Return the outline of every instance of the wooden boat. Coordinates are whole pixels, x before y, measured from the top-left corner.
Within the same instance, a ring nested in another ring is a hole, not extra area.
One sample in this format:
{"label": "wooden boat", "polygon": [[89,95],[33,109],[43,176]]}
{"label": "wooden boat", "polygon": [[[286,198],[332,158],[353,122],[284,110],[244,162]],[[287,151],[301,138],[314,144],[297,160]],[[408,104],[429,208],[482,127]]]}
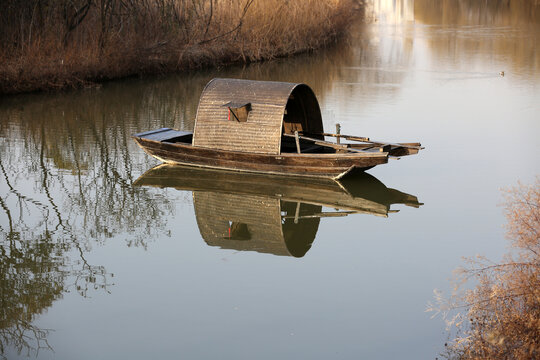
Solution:
{"label": "wooden boat", "polygon": [[339,181],[321,178],[310,178],[275,176],[260,174],[249,174],[218,170],[163,164],[148,171],[135,181],[135,186],[149,186],[192,191],[196,220],[202,237],[208,245],[228,249],[266,253],[277,255],[301,257],[309,250],[315,238],[321,218],[340,217],[356,214],[367,214],[386,217],[390,213],[399,211],[389,208],[394,204],[403,204],[414,207],[422,206],[417,197],[387,187],[374,177],[366,173],[360,173]]}
{"label": "wooden boat", "polygon": [[[322,177],[338,179],[356,169],[365,170],[388,162],[388,158],[416,154],[422,148],[420,143],[389,143],[373,141],[368,138],[341,134],[338,128],[335,134],[324,132],[320,109],[313,91],[306,84],[230,79],[213,79],[205,87],[200,98],[193,132],[163,128],[133,135],[134,139],[142,149],[152,156],[166,163],[245,172],[314,177]],[[336,141],[327,141],[328,137]]]}

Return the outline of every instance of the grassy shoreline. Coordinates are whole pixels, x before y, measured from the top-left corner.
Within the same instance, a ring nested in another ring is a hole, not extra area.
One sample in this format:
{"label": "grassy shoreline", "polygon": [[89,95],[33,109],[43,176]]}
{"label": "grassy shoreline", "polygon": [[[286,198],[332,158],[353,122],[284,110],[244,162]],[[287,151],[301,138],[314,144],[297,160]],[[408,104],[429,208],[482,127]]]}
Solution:
{"label": "grassy shoreline", "polygon": [[103,81],[137,75],[186,71],[206,67],[258,61],[287,56],[317,49],[335,40],[345,32],[352,21],[358,15],[360,6],[353,0],[305,0],[296,2],[284,0],[61,0],[36,0],[22,4],[11,4],[0,16],[0,40],[2,45],[0,52],[0,94],[12,94],[25,92],[85,87]]}

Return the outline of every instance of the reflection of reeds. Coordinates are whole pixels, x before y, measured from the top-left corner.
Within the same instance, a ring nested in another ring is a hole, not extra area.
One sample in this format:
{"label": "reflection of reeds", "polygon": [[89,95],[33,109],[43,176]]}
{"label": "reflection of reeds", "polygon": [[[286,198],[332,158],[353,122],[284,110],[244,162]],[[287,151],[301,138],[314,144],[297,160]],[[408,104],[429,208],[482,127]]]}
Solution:
{"label": "reflection of reeds", "polygon": [[540,1],[536,0],[492,0],[488,1],[466,0],[414,0],[415,19],[423,23],[433,25],[488,25],[511,26],[520,25],[530,23],[540,23]]}
{"label": "reflection of reeds", "polygon": [[478,284],[471,290],[459,291],[459,286],[449,302],[439,297],[439,310],[465,310],[456,316],[448,324],[456,326],[458,331],[455,340],[449,344],[446,355],[450,358],[467,359],[536,359],[540,357],[540,179],[536,183],[530,186],[520,185],[507,192],[506,213],[508,221],[508,236],[512,244],[517,250],[516,254],[507,254],[503,263],[493,263],[482,257],[469,263],[469,267],[458,270],[458,279],[463,281],[475,279]]}
{"label": "reflection of reeds", "polygon": [[[540,69],[540,57],[537,52],[540,47],[540,38],[537,34],[540,21],[540,0],[492,0],[488,1],[466,0],[414,0],[415,20],[424,24],[440,26],[439,32],[443,36],[428,39],[428,43],[434,54],[442,59],[457,59],[454,61],[467,61],[469,65],[472,59],[477,54],[489,53],[492,58],[494,54],[511,60],[510,64],[517,71],[521,72],[525,69],[530,69],[532,74],[537,74]],[[486,33],[486,28],[496,29]],[[478,57],[480,61],[485,61],[485,57]],[[445,29],[451,29],[448,33]],[[469,56],[457,56],[465,54]]]}
{"label": "reflection of reeds", "polygon": [[[24,108],[17,106],[2,110],[0,126],[0,217],[7,220],[0,227],[0,360],[11,350],[31,354],[47,346],[47,332],[32,325],[32,321],[68,291],[75,291],[85,297],[93,291],[107,291],[112,277],[103,266],[92,264],[85,256],[93,246],[119,234],[127,237],[127,246],[146,246],[156,233],[164,231],[163,213],[170,213],[173,207],[168,199],[158,196],[151,198],[145,190],[132,187],[133,178],[131,174],[133,164],[128,145],[130,126],[144,121],[124,123],[125,112],[119,112],[107,105],[106,96],[101,103],[87,93],[82,102],[80,92],[67,96],[67,102],[78,106],[66,107],[59,96],[37,96],[41,99]],[[128,113],[135,116],[144,104]],[[147,119],[143,114],[136,119]]]}
{"label": "reflection of reeds", "polygon": [[341,34],[352,19],[354,5],[351,0],[307,0],[296,2],[281,0],[192,0],[135,0],[126,2],[117,0],[46,0],[38,2],[19,2],[3,8],[0,14],[0,40],[2,47],[0,54],[0,92],[18,92],[38,89],[81,86],[90,81],[144,73],[187,69],[236,62],[249,62],[297,53],[320,47]]}

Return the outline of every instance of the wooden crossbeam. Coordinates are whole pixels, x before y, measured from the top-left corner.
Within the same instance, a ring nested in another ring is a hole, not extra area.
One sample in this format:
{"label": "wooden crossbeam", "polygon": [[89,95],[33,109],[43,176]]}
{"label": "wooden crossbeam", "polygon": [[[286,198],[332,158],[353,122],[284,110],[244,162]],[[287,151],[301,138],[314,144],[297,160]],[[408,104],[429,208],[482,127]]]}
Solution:
{"label": "wooden crossbeam", "polygon": [[368,137],[361,137],[349,135],[342,134],[324,133],[319,134],[320,135],[331,137],[342,138],[353,141],[369,142],[370,141]]}
{"label": "wooden crossbeam", "polygon": [[350,151],[351,152],[367,154],[366,152],[362,150],[356,149],[350,147],[346,144],[338,144],[318,139],[312,138],[305,136],[287,134],[283,134],[283,136],[290,137],[297,139],[302,139],[313,142],[317,145],[334,148],[334,149]]}
{"label": "wooden crossbeam", "polygon": [[393,143],[378,141],[374,141],[367,137],[361,137],[350,135],[341,134],[323,133],[302,133],[305,135],[319,135],[326,136],[330,137],[343,138],[347,140],[361,142],[375,146],[383,147],[389,145],[397,147],[401,147],[414,149],[419,150],[423,149],[420,143]]}
{"label": "wooden crossbeam", "polygon": [[305,215],[299,216],[301,215],[296,214],[293,216],[288,215],[282,216],[282,219],[294,219],[295,223],[298,223],[298,220],[303,219],[319,218],[332,217],[343,217],[351,214],[355,214],[364,213],[360,211],[340,211],[338,212],[321,212],[309,215]]}

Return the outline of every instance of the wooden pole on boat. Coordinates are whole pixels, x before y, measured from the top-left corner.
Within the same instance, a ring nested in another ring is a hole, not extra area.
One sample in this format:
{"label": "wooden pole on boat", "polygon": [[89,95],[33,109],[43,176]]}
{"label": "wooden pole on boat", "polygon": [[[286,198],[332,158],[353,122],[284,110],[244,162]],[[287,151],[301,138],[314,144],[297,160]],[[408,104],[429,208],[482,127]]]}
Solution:
{"label": "wooden pole on boat", "polygon": [[[295,135],[287,134],[284,133],[283,136],[290,137],[295,137],[295,139],[302,139],[315,142],[314,143],[314,144],[332,148],[340,150],[345,150],[351,152],[369,154],[364,151],[357,149],[349,147],[347,144],[338,144],[313,138],[298,135],[296,131]],[[299,145],[299,140],[297,140],[297,149]]]}
{"label": "wooden pole on boat", "polygon": [[297,132],[296,130],[294,135],[297,149],[297,153],[300,154],[301,152],[299,139],[298,130]]}
{"label": "wooden pole on boat", "polygon": [[300,204],[302,203],[298,202],[297,202],[295,214],[294,221],[295,224],[299,223],[298,222],[300,210]]}
{"label": "wooden pole on boat", "polygon": [[341,127],[339,123],[336,123],[336,134],[338,135],[336,140],[337,144],[340,144],[340,133]]}

